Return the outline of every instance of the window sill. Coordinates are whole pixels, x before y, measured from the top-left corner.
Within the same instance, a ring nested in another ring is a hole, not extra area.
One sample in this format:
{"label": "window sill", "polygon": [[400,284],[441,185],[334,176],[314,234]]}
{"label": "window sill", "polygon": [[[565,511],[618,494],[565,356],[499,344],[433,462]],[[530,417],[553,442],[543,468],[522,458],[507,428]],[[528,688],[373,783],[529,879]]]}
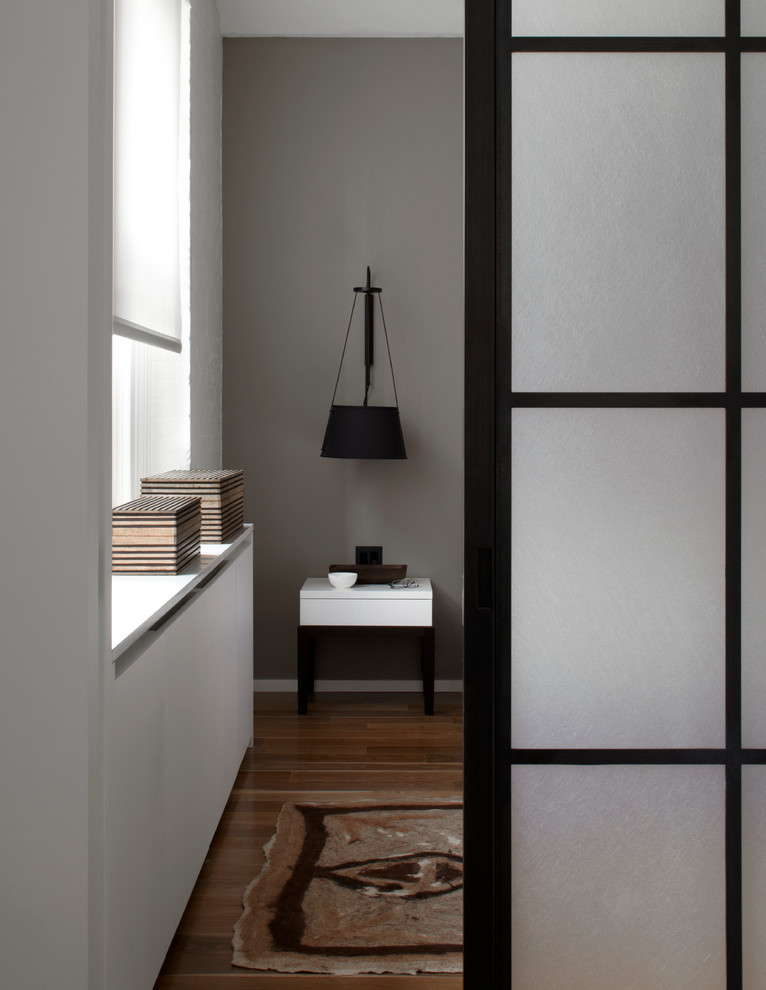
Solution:
{"label": "window sill", "polygon": [[237,536],[228,544],[202,544],[200,556],[178,575],[134,575],[112,574],[112,642],[111,659],[113,663],[142,636],[165,617],[176,605],[206,579],[212,568],[232,557],[240,546],[252,540],[253,524],[246,524]]}

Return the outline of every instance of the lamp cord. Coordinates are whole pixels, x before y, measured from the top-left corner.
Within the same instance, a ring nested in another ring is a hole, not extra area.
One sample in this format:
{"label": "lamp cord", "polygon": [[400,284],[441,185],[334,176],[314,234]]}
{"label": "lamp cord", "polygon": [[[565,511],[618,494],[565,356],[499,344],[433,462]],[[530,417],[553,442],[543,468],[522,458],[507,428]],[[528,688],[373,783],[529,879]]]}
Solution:
{"label": "lamp cord", "polygon": [[355,292],[346,335],[343,348],[338,372],[331,402],[332,407],[334,404],[342,368],[352,322],[357,297]]}

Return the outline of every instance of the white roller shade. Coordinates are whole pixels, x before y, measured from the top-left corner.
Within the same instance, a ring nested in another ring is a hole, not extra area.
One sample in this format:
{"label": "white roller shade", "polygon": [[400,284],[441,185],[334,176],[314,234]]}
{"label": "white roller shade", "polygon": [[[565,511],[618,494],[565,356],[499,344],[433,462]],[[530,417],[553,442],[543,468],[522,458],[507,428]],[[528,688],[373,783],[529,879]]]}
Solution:
{"label": "white roller shade", "polygon": [[114,249],[114,332],[180,350],[181,326],[181,292],[179,235],[179,125],[181,94],[182,3],[178,0],[115,0]]}

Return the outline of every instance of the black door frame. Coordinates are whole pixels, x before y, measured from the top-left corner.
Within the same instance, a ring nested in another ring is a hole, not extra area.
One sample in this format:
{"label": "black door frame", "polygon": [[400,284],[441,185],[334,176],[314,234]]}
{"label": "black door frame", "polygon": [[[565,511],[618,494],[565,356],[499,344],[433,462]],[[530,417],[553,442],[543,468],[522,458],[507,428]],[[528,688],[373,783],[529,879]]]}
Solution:
{"label": "black door frame", "polygon": [[[766,750],[742,750],[741,731],[741,409],[766,406],[766,393],[741,393],[741,52],[766,52],[766,38],[740,38],[740,0],[725,0],[725,35],[717,38],[510,38],[511,0],[467,0],[465,12],[465,217],[465,648],[464,652],[465,760],[465,989],[510,987],[510,768],[513,763],[627,764],[708,763],[726,768],[726,917],[728,990],[742,987],[742,904],[741,766],[766,763]],[[510,751],[510,423],[512,406],[607,407],[718,407],[726,413],[726,574],[725,748],[714,750],[622,750]],[[723,393],[664,393],[512,394],[510,375],[510,76],[512,51],[702,51],[723,53],[726,61],[726,384]]]}
{"label": "black door frame", "polygon": [[510,656],[510,513],[495,512],[509,493],[509,462],[501,456],[510,439],[510,407],[501,400],[510,390],[510,334],[502,331],[509,319],[502,292],[509,276],[509,236],[507,200],[510,190],[501,188],[499,160],[502,138],[510,123],[510,4],[504,0],[465,0],[465,360],[464,737],[464,816],[465,848],[464,901],[464,990],[510,987],[510,886],[505,881],[510,875],[510,778],[502,740],[510,738],[510,683],[510,665],[500,660]]}

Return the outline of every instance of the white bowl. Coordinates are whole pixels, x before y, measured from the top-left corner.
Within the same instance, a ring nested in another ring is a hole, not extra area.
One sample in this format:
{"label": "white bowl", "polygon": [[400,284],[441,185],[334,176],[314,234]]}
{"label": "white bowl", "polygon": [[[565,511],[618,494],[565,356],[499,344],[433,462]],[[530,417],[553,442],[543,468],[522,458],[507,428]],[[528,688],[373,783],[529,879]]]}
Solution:
{"label": "white bowl", "polygon": [[355,583],[357,579],[357,572],[328,572],[328,579],[333,586],[337,588],[343,589],[352,587]]}

